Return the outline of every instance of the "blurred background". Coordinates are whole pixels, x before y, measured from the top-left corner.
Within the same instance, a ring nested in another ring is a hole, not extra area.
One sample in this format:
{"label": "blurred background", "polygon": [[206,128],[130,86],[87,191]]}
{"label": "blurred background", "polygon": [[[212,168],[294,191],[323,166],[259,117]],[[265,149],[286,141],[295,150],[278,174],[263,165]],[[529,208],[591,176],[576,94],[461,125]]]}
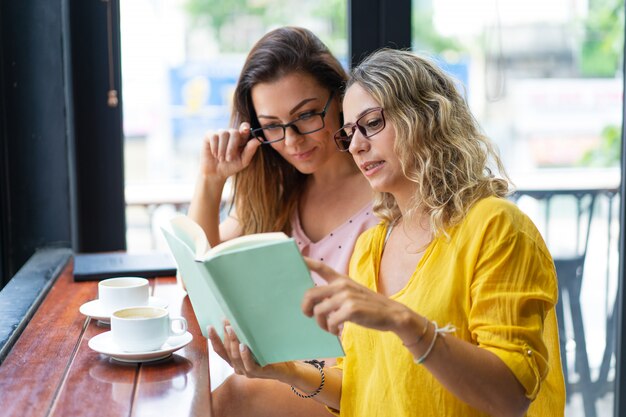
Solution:
{"label": "blurred background", "polygon": [[[433,56],[457,79],[482,127],[497,145],[514,182],[526,186],[528,175],[566,169],[584,181],[590,169],[610,181],[618,181],[622,96],[623,2],[615,0],[558,0],[544,1],[482,0],[469,3],[446,0],[413,0],[412,5],[412,46],[414,50]],[[232,92],[247,50],[268,30],[283,25],[299,25],[313,30],[342,62],[347,63],[347,5],[345,0],[241,0],[225,2],[217,0],[122,0],[121,5],[121,30],[125,172],[129,251],[159,244],[134,230],[142,223],[142,210],[131,210],[150,201],[179,204],[189,200],[198,166],[200,142],[207,131],[228,127]]]}
{"label": "blurred background", "polygon": [[[446,0],[413,0],[412,5],[412,49],[433,56],[457,81],[485,132],[496,144],[512,179],[520,191],[516,198],[545,234],[554,255],[575,241],[583,246],[574,250],[581,258],[573,279],[578,287],[561,293],[564,366],[568,369],[568,416],[611,416],[614,390],[613,321],[612,314],[617,284],[619,226],[616,194],[620,179],[620,153],[622,120],[624,3],[616,0],[553,0],[549,1],[477,0],[469,2]],[[120,2],[121,32],[127,249],[132,252],[166,249],[157,226],[177,212],[185,212],[193,190],[202,138],[207,131],[228,127],[232,93],[247,51],[267,31],[286,24],[307,27],[321,38],[344,64],[348,65],[348,39],[347,2],[343,0],[230,0],[124,0]],[[549,215],[541,202],[556,195]]]}

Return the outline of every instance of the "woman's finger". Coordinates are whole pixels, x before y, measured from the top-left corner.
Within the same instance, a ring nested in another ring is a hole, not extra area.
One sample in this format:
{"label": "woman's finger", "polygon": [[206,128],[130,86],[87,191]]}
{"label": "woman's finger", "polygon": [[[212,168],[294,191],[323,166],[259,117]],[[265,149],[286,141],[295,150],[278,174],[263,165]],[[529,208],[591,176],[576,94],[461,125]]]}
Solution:
{"label": "woman's finger", "polygon": [[242,361],[242,363],[247,374],[252,374],[259,367],[254,358],[249,348],[245,344],[240,344],[239,349]]}
{"label": "woman's finger", "polygon": [[209,340],[214,351],[223,359],[230,365],[231,363],[226,349],[219,335],[213,326],[208,326],[208,332]]}
{"label": "woman's finger", "polygon": [[344,276],[330,267],[324,263],[308,257],[303,257],[308,267],[311,271],[315,272],[325,279],[329,284],[338,279]]}
{"label": "woman's finger", "polygon": [[304,314],[309,317],[313,317],[315,306],[324,300],[336,294],[335,289],[329,285],[314,287],[306,291],[301,304],[301,308]]}
{"label": "woman's finger", "polygon": [[223,129],[219,131],[218,156],[218,160],[221,161],[225,161],[226,152],[230,138],[230,132],[227,130],[223,130]]}
{"label": "woman's finger", "polygon": [[338,278],[328,285],[315,287],[310,289],[305,292],[301,305],[302,310],[304,314],[310,317],[313,315],[313,308],[322,301],[328,298],[336,298],[340,296],[346,298],[350,292],[360,291],[364,288],[349,278],[349,277],[338,274]]}
{"label": "woman's finger", "polygon": [[326,321],[327,331],[332,334],[336,335],[340,335],[340,330],[345,320],[342,318],[341,309],[332,312],[326,316]]}
{"label": "woman's finger", "polygon": [[244,167],[249,165],[256,151],[260,148],[262,144],[257,139],[251,138],[246,142],[241,155],[242,163]]}
{"label": "woman's finger", "polygon": [[241,353],[239,349],[240,343],[236,336],[234,331],[230,325],[225,328],[227,336],[229,339],[229,356],[231,360],[231,363],[236,373],[241,375],[245,375],[245,368],[242,361],[241,357]]}
{"label": "woman's finger", "polygon": [[217,159],[218,155],[219,136],[215,133],[209,133],[205,138],[205,142],[209,147],[209,151],[213,158]]}
{"label": "woman's finger", "polygon": [[248,139],[250,135],[251,127],[249,123],[247,122],[242,122],[239,127],[239,131],[240,133],[244,138],[246,140]]}
{"label": "woman's finger", "polygon": [[229,138],[226,146],[225,155],[225,161],[229,162],[237,159],[240,155],[240,148],[243,144],[243,140],[242,136],[239,131],[230,128],[229,133]]}
{"label": "woman's finger", "polygon": [[350,321],[357,322],[354,321],[355,313],[358,314],[355,303],[349,302],[340,303],[337,308],[332,311],[326,315],[326,320],[328,329],[327,331],[333,334],[338,335],[340,334],[345,322]]}
{"label": "woman's finger", "polygon": [[327,317],[328,317],[329,312],[322,305],[322,303],[315,305],[313,311],[313,316],[317,323],[319,327],[326,331],[328,331]]}

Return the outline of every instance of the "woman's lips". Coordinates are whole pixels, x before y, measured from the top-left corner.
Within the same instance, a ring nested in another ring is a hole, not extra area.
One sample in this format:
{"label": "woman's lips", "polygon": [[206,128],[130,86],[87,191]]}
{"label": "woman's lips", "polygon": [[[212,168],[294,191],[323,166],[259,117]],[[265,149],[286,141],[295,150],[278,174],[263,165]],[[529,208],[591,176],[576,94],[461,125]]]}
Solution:
{"label": "woman's lips", "polygon": [[371,176],[381,170],[384,165],[385,161],[368,161],[366,162],[361,164],[360,167],[365,176]]}
{"label": "woman's lips", "polygon": [[298,160],[302,160],[307,159],[312,155],[315,150],[315,148],[313,148],[307,151],[294,154],[292,154],[292,157]]}

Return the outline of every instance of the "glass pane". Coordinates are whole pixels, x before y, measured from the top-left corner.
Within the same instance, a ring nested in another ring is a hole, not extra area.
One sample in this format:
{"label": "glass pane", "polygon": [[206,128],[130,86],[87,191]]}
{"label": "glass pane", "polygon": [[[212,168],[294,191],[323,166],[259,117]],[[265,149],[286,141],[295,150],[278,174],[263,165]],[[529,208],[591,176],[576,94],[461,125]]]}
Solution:
{"label": "glass pane", "polygon": [[122,63],[127,217],[127,244],[129,252],[165,248],[157,224],[175,212],[186,210],[192,194],[198,168],[200,146],[206,131],[229,127],[231,96],[247,52],[256,41],[270,29],[285,25],[301,26],[310,29],[322,39],[342,62],[346,62],[347,48],[346,0],[302,0],[297,2],[285,0],[258,1],[254,0],[225,1],[219,0],[121,0]]}
{"label": "glass pane", "polygon": [[519,190],[516,201],[536,221],[553,254],[559,275],[562,349],[568,392],[566,416],[608,416],[613,414],[614,369],[615,363],[613,344],[615,331],[612,315],[617,285],[619,219],[617,190],[621,175],[619,166],[622,101],[623,2],[617,0],[495,1],[461,2],[449,0],[413,0],[413,48],[434,55],[460,81],[472,109],[486,132],[497,144],[509,173]]}

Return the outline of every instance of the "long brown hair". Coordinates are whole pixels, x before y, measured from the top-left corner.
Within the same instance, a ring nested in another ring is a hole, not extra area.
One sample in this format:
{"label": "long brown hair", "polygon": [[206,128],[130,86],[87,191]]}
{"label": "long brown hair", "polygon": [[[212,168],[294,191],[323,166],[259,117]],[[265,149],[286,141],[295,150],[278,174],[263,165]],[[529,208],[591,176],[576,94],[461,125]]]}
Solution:
{"label": "long brown hair", "polygon": [[[319,84],[331,92],[340,91],[347,77],[345,70],[324,44],[310,30],[294,27],[282,27],[268,33],[258,41],[247,56],[234,93],[234,101],[231,121],[232,127],[238,127],[243,122],[249,122],[252,128],[260,127],[251,98],[251,90],[257,84],[275,81],[294,72],[306,73],[316,79]],[[299,172],[270,146],[263,145],[256,153],[248,167],[235,176],[233,201],[242,230],[244,234],[274,231],[283,231],[290,234],[290,218],[304,187],[306,175]]]}
{"label": "long brown hair", "polygon": [[[454,80],[428,59],[407,51],[384,49],[372,54],[353,70],[347,86],[357,83],[369,93],[384,109],[386,117],[396,129],[395,151],[400,160],[404,175],[417,185],[417,193],[408,214],[422,209],[429,217],[431,230],[436,234],[446,234],[446,229],[460,222],[472,205],[483,197],[494,196],[502,197],[507,194],[509,185],[503,165],[497,153],[489,140],[482,132],[465,101],[456,88]],[[374,201],[374,212],[389,223],[397,220],[401,214],[396,202],[390,193],[376,193]],[[494,175],[492,167],[498,172],[499,176]]]}

